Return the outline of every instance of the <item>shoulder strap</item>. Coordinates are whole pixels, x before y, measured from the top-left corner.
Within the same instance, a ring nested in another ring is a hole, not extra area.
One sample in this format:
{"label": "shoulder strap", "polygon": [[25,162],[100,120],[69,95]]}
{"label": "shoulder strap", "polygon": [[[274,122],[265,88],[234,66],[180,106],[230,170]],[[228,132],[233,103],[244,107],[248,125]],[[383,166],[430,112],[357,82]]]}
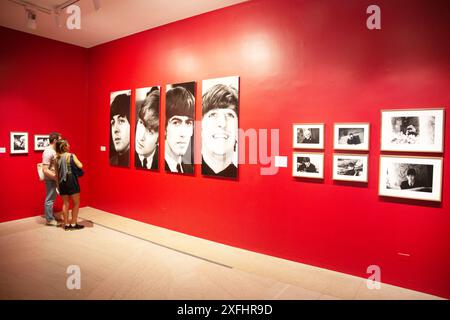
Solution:
{"label": "shoulder strap", "polygon": [[72,158],[72,154],[69,154],[68,158],[66,154],[66,156],[67,172],[71,174],[72,174],[72,162],[71,164],[72,160],[71,162]]}

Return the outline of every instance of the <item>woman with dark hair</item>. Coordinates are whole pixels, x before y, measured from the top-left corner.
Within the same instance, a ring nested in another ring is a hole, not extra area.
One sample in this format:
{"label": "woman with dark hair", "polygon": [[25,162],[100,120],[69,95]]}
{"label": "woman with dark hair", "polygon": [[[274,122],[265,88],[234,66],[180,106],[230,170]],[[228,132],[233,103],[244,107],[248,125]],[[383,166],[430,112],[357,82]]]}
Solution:
{"label": "woman with dark hair", "polygon": [[[80,188],[78,178],[73,171],[74,169],[72,165],[74,165],[80,169],[84,166],[82,164],[78,159],[76,155],[69,153],[70,147],[68,141],[63,139],[56,142],[56,149],[57,155],[56,160],[56,167],[57,181],[59,192],[63,200],[64,230],[75,230],[84,228],[84,226],[78,224],[77,222],[80,200]],[[73,202],[73,205],[70,224],[69,222],[68,213],[70,205],[70,198]]]}

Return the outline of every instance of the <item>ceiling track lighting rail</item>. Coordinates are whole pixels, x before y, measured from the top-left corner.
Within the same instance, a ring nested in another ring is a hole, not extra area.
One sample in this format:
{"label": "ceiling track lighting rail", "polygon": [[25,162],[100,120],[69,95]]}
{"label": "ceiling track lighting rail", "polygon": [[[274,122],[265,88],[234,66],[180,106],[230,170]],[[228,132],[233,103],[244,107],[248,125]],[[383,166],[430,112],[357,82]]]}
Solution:
{"label": "ceiling track lighting rail", "polygon": [[[9,1],[21,6],[24,7],[26,15],[26,23],[28,28],[32,29],[36,29],[37,25],[36,12],[40,12],[51,15],[54,15],[55,19],[55,22],[58,27],[62,27],[62,24],[59,16],[63,10],[72,5],[80,1],[81,0],[68,0],[64,2],[59,5],[51,7],[52,8],[45,7],[23,0],[9,0]],[[101,9],[101,5],[100,0],[93,0],[93,4],[96,12]]]}
{"label": "ceiling track lighting rail", "polygon": [[17,4],[22,6],[27,9],[33,9],[33,10],[42,12],[47,14],[51,14],[53,10],[34,4],[27,1],[19,0],[8,0],[10,1]]}
{"label": "ceiling track lighting rail", "polygon": [[[21,0],[8,0],[10,1],[26,8],[41,12],[48,14],[51,14],[56,12],[60,12],[69,6],[78,2],[80,1],[78,0],[69,0],[59,5],[52,8],[43,7],[33,3],[27,1]],[[94,6],[97,8],[99,5],[98,1],[94,1]]]}

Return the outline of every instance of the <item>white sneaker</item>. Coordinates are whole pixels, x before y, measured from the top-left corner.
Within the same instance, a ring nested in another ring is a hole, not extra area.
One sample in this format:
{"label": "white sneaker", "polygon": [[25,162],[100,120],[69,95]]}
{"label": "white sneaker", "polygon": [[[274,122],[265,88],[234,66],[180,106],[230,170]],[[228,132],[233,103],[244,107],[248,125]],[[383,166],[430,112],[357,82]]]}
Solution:
{"label": "white sneaker", "polygon": [[46,224],[48,226],[58,226],[58,222],[54,219],[53,220],[47,221]]}

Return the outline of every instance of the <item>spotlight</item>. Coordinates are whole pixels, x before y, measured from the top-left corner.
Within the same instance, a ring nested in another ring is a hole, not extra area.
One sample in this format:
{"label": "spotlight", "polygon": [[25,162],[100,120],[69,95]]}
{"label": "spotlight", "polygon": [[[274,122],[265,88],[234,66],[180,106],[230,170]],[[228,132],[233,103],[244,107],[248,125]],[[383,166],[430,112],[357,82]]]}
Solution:
{"label": "spotlight", "polygon": [[101,9],[101,5],[100,0],[93,0],[94,7],[96,11],[99,11]]}
{"label": "spotlight", "polygon": [[30,9],[26,9],[26,24],[29,29],[31,29],[35,30],[37,27],[36,17],[36,13]]}

